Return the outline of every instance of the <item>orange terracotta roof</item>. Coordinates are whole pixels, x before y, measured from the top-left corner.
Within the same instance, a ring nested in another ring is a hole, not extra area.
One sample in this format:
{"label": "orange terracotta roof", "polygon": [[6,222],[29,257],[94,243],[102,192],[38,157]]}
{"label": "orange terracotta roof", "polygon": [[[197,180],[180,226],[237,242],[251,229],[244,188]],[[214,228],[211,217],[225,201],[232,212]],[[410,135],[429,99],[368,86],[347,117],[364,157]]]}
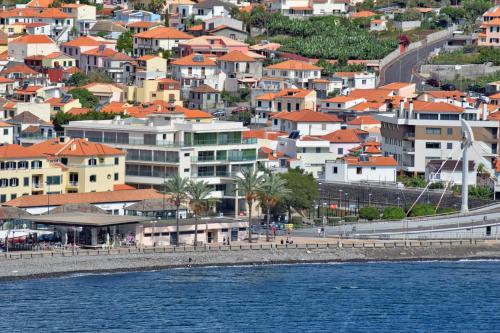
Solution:
{"label": "orange terracotta roof", "polygon": [[376,148],[372,146],[367,147],[364,151],[366,153],[373,154],[377,154],[381,153],[381,150]]}
{"label": "orange terracotta roof", "polygon": [[379,125],[382,123],[371,116],[359,116],[354,119],[348,122],[347,121],[347,125]]}
{"label": "orange terracotta roof", "polygon": [[321,136],[322,139],[330,141],[332,143],[360,143],[363,141],[362,140],[359,135],[363,134],[367,134],[369,132],[359,130],[357,129],[341,129],[325,135]]}
{"label": "orange terracotta roof", "polygon": [[281,112],[271,118],[276,119],[280,119],[295,122],[323,122],[321,123],[328,122],[341,122],[341,119],[334,115],[327,114],[320,112],[316,112],[308,109],[304,109],[304,110],[292,112]]}
{"label": "orange terracotta roof", "polygon": [[500,17],[500,6],[498,6],[496,7],[490,8],[487,12],[482,15],[485,17]]}
{"label": "orange terracotta roof", "polygon": [[64,72],[68,74],[72,74],[77,73],[82,71],[77,67],[73,66],[74,67],[69,67],[65,69],[64,68]]}
{"label": "orange terracotta roof", "polygon": [[149,54],[142,56],[137,59],[137,60],[144,61],[145,61],[156,58],[162,58],[157,55],[152,54]]}
{"label": "orange terracotta roof", "polygon": [[251,129],[253,130],[244,131],[242,132],[242,136],[244,139],[248,139],[252,138],[269,140],[274,141],[276,141],[279,136],[289,135],[285,132],[279,131],[270,131],[263,129]]}
{"label": "orange terracotta roof", "polygon": [[12,127],[15,125],[7,123],[2,121],[0,121],[0,127]]}
{"label": "orange terracotta roof", "polygon": [[348,165],[361,166],[397,166],[397,161],[391,156],[368,156],[368,160],[367,161],[363,161],[358,157],[349,156],[345,156],[343,159]]}
{"label": "orange terracotta roof", "polygon": [[240,51],[236,50],[228,53],[218,58],[217,61],[238,62],[255,62],[256,60]]}
{"label": "orange terracotta roof", "polygon": [[[449,103],[443,102],[430,102],[420,101],[416,100],[418,101],[413,101],[413,108],[415,112],[447,112],[460,113],[464,112],[464,109],[455,105]],[[405,108],[408,109],[409,107],[409,103],[405,103]]]}
{"label": "orange terracotta roof", "polygon": [[[206,55],[196,54],[192,54],[175,60],[171,63],[172,65],[181,66],[216,66],[216,62],[207,56]],[[200,61],[197,60],[199,59]]]}
{"label": "orange terracotta roof", "polygon": [[500,92],[489,96],[490,99],[500,99]]}
{"label": "orange terracotta roof", "polygon": [[0,84],[4,84],[13,83],[17,81],[8,78],[2,77],[0,77]]}
{"label": "orange terracotta roof", "polygon": [[449,91],[438,90],[434,91],[424,91],[423,94],[426,94],[434,98],[439,99],[448,99],[446,98],[459,100],[463,97],[466,97],[466,94],[464,92],[456,90],[454,91]]}
{"label": "orange terracotta roof", "polygon": [[156,26],[162,24],[158,22],[138,21],[140,22],[134,22],[127,24],[127,27],[131,28],[148,28]]}
{"label": "orange terracotta roof", "polygon": [[113,191],[117,191],[130,190],[135,190],[136,188],[130,185],[126,184],[117,184],[113,186]]}
{"label": "orange terracotta roof", "polygon": [[481,27],[486,26],[496,26],[500,25],[500,18],[496,18],[487,22],[483,22],[481,25]]}
{"label": "orange terracotta roof", "polygon": [[49,140],[30,146],[36,151],[47,155],[64,157],[67,156],[105,156],[126,155],[124,151],[99,143],[88,141],[84,139],[71,139],[66,142],[61,142],[60,138],[57,138]]}
{"label": "orange terracotta roof", "polygon": [[153,29],[133,35],[135,37],[149,39],[153,38],[158,39],[192,39],[193,36],[183,32],[171,27],[160,27]]}
{"label": "orange terracotta roof", "polygon": [[276,98],[276,94],[272,93],[266,93],[261,95],[260,95],[256,97],[256,100],[274,100],[272,99]]}
{"label": "orange terracotta roof", "polygon": [[88,108],[74,108],[76,107],[72,108],[65,113],[73,115],[79,115],[86,114],[92,111]]}
{"label": "orange terracotta roof", "polygon": [[70,99],[65,102],[66,103],[61,102],[62,100],[62,98],[51,98],[45,101],[45,102],[50,104],[52,107],[56,106],[60,107],[72,102],[76,100],[74,99]]}
{"label": "orange terracotta roof", "polygon": [[415,83],[403,82],[393,82],[386,85],[380,87],[380,89],[397,90],[408,87],[408,86],[415,85]]}
{"label": "orange terracotta roof", "polygon": [[62,19],[69,19],[73,18],[70,15],[63,12],[59,9],[57,8],[47,8],[38,13],[35,17],[40,18]]}
{"label": "orange terracotta roof", "polygon": [[55,42],[46,35],[26,35],[17,38],[9,42],[12,44],[55,44]]}
{"label": "orange terracotta roof", "polygon": [[199,25],[194,25],[188,28],[187,30],[190,31],[202,31],[203,29],[203,24],[197,24]]}
{"label": "orange terracotta roof", "polygon": [[62,44],[64,46],[72,47],[91,46],[98,46],[102,44],[104,44],[103,43],[94,38],[86,36],[82,36]]}
{"label": "orange terracotta roof", "polygon": [[[50,194],[50,206],[59,206],[67,204],[82,204],[86,203],[90,204],[120,202],[134,202],[149,199],[162,199],[164,195],[153,189],[135,189],[137,190],[119,191],[95,192],[83,193]],[[32,195],[30,196],[22,196],[2,204],[6,206],[25,207],[35,207],[47,205],[47,195]]]}
{"label": "orange terracotta roof", "polygon": [[87,55],[103,57],[112,57],[118,52],[114,50],[109,48],[105,48],[102,50],[99,49],[99,48],[95,48],[81,53],[83,55]]}
{"label": "orange terracotta roof", "polygon": [[13,144],[6,145],[0,146],[0,160],[9,159],[19,159],[40,158],[45,158],[44,154],[35,149],[31,147],[25,147]]}
{"label": "orange terracotta roof", "polygon": [[362,11],[354,13],[350,16],[352,16],[352,18],[366,18],[374,16],[378,15],[377,14],[371,11]]}
{"label": "orange terracotta roof", "polygon": [[382,89],[379,88],[375,89],[356,89],[352,91],[349,95],[350,96],[363,98],[369,102],[384,102],[391,99],[391,95],[393,95],[393,90],[387,89]]}
{"label": "orange terracotta roof", "polygon": [[385,104],[382,102],[363,102],[352,107],[351,110],[360,112],[371,111],[376,111],[381,109]]}
{"label": "orange terracotta roof", "polygon": [[10,109],[12,109],[16,107],[17,103],[18,102],[9,101],[7,102],[3,105],[3,108]]}
{"label": "orange terracotta roof", "polygon": [[288,70],[295,70],[299,71],[310,70],[321,70],[321,67],[316,66],[310,64],[306,62],[295,60],[287,60],[283,62],[282,62],[266,67],[266,69]]}
{"label": "orange terracotta roof", "polygon": [[56,0],[30,0],[26,5],[26,7],[35,8],[47,8]]}

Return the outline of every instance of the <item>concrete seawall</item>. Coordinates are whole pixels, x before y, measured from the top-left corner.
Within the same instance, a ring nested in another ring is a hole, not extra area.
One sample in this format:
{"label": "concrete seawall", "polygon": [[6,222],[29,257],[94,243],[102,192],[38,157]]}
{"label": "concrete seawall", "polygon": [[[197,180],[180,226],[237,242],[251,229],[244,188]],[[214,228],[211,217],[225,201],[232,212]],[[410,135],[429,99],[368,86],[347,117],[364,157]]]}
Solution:
{"label": "concrete seawall", "polygon": [[268,248],[249,250],[230,251],[226,250],[171,252],[109,254],[105,255],[50,256],[28,258],[22,259],[0,259],[0,280],[11,280],[57,276],[80,273],[123,272],[151,270],[174,268],[183,268],[209,266],[253,265],[299,263],[348,262],[387,261],[483,259],[500,259],[500,245],[491,243],[468,244],[464,241],[461,246],[459,241],[450,245],[414,246],[405,246],[404,242],[397,244],[392,247],[380,247],[376,245],[369,247],[363,247],[352,245],[348,247],[308,246],[297,248]]}

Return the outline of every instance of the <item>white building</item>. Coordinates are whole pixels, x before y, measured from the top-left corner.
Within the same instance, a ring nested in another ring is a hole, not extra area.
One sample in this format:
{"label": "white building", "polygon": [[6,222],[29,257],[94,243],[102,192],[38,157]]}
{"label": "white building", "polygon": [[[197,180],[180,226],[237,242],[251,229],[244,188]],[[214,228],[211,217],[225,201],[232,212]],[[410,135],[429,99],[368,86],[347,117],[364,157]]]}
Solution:
{"label": "white building", "polygon": [[[462,185],[462,160],[431,160],[427,165],[425,171],[425,177],[426,181],[434,183],[449,183],[447,188],[451,188],[454,185]],[[468,186],[475,186],[477,182],[477,177],[474,160],[469,162]]]}
{"label": "white building", "polygon": [[296,132],[301,135],[318,136],[324,135],[339,130],[341,127],[341,120],[335,116],[313,111],[306,109],[301,111],[289,112],[285,111],[277,114],[272,117],[273,121],[273,130],[289,132]]}
{"label": "white building", "polygon": [[377,85],[377,77],[375,73],[363,72],[336,72],[334,76],[343,80],[343,87],[351,89],[374,89]]}
{"label": "white building", "polygon": [[355,182],[367,182],[390,183],[396,183],[396,170],[397,162],[393,157],[371,156],[361,155],[360,157],[348,156],[335,160],[326,161],[325,166],[325,181],[350,183]]}
{"label": "white building", "polygon": [[299,88],[308,89],[312,89],[314,80],[321,78],[321,69],[323,68],[302,61],[292,60],[286,60],[286,61],[271,65],[264,68],[264,76],[272,78],[282,78],[294,84]]}
{"label": "white building", "polygon": [[331,154],[330,159],[336,159],[344,156],[349,154],[351,150],[360,146],[368,137],[368,132],[356,129],[340,129],[333,132],[322,136],[321,138],[329,142],[329,150]]}
{"label": "white building", "polygon": [[24,58],[37,55],[39,56],[48,55],[54,52],[58,52],[59,50],[56,43],[50,38],[46,35],[26,35],[17,38],[13,40],[8,43],[8,55],[12,60],[20,62],[24,62]]}
{"label": "white building", "polygon": [[171,27],[156,27],[154,28],[134,35],[133,44],[133,51],[135,56],[139,57],[147,54],[154,53],[156,54],[160,49],[169,51],[178,46],[179,42],[186,41],[194,37],[190,35]]}
{"label": "white building", "polygon": [[13,144],[14,142],[14,125],[1,121],[0,122],[0,145]]}
{"label": "white building", "polygon": [[[205,84],[217,90],[221,91],[223,88],[224,82],[226,75],[218,69],[216,61],[215,61],[206,55],[198,54],[192,54],[175,60],[171,62],[172,76],[175,80],[179,81],[181,85],[181,90],[186,90],[186,92],[192,87],[196,87]],[[187,97],[186,93],[183,92],[183,96]]]}
{"label": "white building", "polygon": [[65,126],[65,134],[71,137],[85,137],[94,142],[102,142],[127,151],[126,164],[126,182],[139,188],[154,187],[162,190],[165,179],[175,174],[193,179],[204,180],[213,186],[212,196],[219,199],[218,210],[225,212],[238,212],[244,208],[243,197],[239,196],[241,202],[237,202],[234,187],[234,175],[244,168],[256,167],[258,146],[255,139],[242,139],[242,133],[249,130],[239,122],[230,122],[213,120],[209,118],[187,121],[183,113],[171,111],[153,114],[144,119],[133,118],[95,121],[74,121]]}

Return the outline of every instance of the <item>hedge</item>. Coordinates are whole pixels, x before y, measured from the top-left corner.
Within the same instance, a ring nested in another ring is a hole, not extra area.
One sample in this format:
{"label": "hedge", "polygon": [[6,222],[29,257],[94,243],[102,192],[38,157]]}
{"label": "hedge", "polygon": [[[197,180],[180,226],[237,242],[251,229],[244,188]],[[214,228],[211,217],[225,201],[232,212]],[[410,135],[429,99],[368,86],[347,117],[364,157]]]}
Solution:
{"label": "hedge", "polygon": [[359,217],[363,219],[371,220],[375,220],[380,218],[380,214],[379,210],[375,207],[371,206],[367,207],[364,207],[359,209]]}

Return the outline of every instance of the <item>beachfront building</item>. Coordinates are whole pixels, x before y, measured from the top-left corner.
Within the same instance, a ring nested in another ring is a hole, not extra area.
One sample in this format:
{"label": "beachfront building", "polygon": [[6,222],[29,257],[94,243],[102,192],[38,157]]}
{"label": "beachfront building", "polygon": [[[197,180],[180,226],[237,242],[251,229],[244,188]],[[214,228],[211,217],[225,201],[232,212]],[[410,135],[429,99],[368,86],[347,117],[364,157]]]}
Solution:
{"label": "beachfront building", "polygon": [[466,120],[473,130],[475,140],[472,147],[469,151],[469,159],[481,163],[491,172],[494,168],[493,163],[497,156],[499,120],[489,120],[489,112],[486,104],[481,108],[469,107],[463,108],[453,104],[440,102],[411,101],[406,103],[401,103],[399,109],[394,113],[379,114],[374,117],[381,122],[382,148],[385,154],[394,156],[398,163],[398,170],[409,173],[424,173],[429,160],[461,159],[461,146],[462,140],[461,119]]}
{"label": "beachfront building", "polygon": [[221,121],[205,118],[197,122],[188,121],[184,112],[166,111],[151,114],[145,118],[136,118],[90,121],[73,121],[65,126],[65,135],[75,138],[87,138],[93,142],[101,142],[127,151],[126,164],[126,183],[138,188],[154,188],[162,189],[165,180],[175,174],[193,179],[207,180],[213,187],[212,197],[219,198],[218,209],[224,212],[239,212],[239,207],[244,208],[243,203],[236,200],[236,193],[234,189],[234,175],[244,168],[255,168],[257,161],[257,147],[256,140],[242,140],[242,133],[248,130],[242,123]]}

